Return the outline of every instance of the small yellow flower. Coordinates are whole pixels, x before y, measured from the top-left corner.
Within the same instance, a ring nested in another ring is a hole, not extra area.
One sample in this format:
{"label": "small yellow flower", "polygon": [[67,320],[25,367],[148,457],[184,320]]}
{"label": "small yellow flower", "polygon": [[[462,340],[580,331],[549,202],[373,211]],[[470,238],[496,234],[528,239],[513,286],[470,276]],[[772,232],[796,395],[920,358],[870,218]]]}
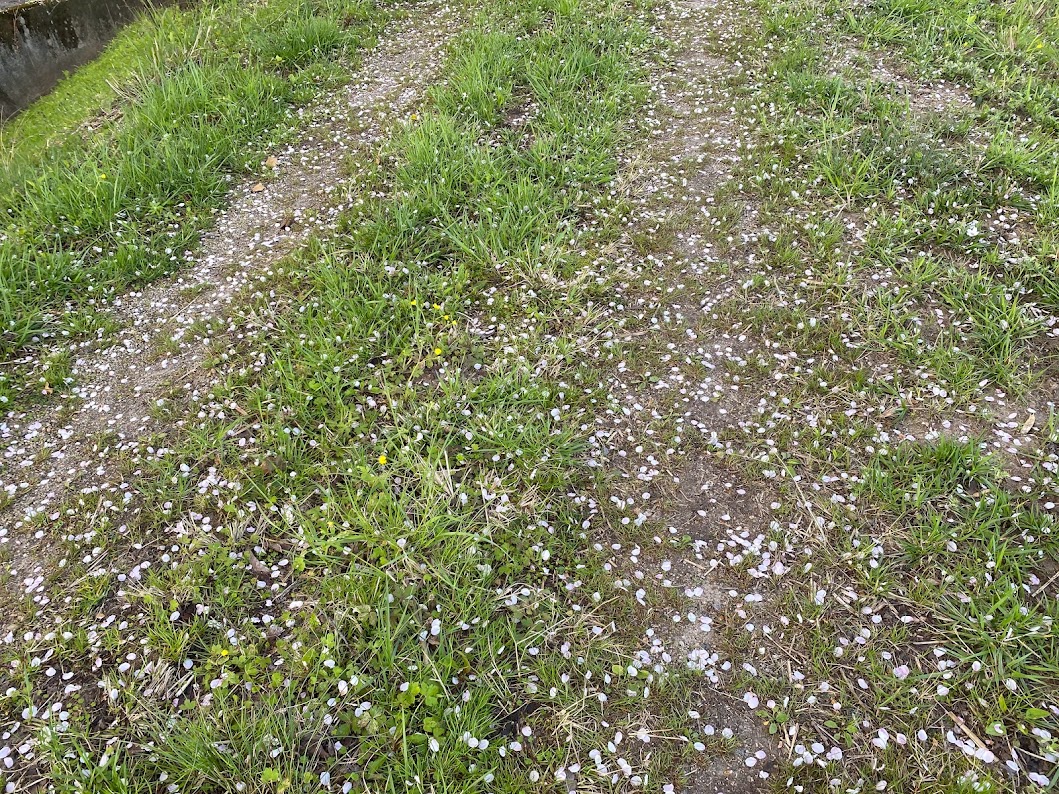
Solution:
{"label": "small yellow flower", "polygon": [[410,302],[411,307],[412,306],[416,306],[417,305],[417,301],[414,299],[413,298]]}
{"label": "small yellow flower", "polygon": [[434,354],[438,356],[439,356],[443,353],[442,348],[438,347],[437,346],[434,350]]}
{"label": "small yellow flower", "polygon": [[386,455],[385,454],[381,454],[378,458],[378,462],[381,466],[385,466],[387,463],[388,459]]}
{"label": "small yellow flower", "polygon": [[105,173],[101,173],[99,177],[102,181],[103,180],[107,179],[107,175]]}

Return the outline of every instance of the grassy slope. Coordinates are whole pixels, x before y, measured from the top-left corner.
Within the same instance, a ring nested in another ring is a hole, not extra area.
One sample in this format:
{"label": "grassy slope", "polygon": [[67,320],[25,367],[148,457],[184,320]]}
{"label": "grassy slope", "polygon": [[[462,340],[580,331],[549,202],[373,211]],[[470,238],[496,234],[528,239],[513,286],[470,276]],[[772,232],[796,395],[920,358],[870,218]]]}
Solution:
{"label": "grassy slope", "polygon": [[101,55],[58,83],[54,89],[10,121],[0,126],[0,162],[4,167],[4,182],[10,182],[17,172],[36,165],[45,150],[60,144],[64,138],[77,132],[80,127],[112,111],[118,96],[118,88],[129,83],[140,71],[150,66],[158,48],[183,42],[189,24],[194,24],[192,15],[171,7],[154,10],[122,29]]}
{"label": "grassy slope", "polygon": [[[20,366],[0,372],[0,404],[10,407],[34,394],[64,388],[69,374],[61,348],[50,361],[39,362],[35,350],[97,330],[106,323],[98,310],[112,295],[177,268],[226,196],[232,175],[257,169],[264,140],[288,120],[290,107],[304,102],[334,75],[328,69],[336,58],[352,54],[373,35],[385,13],[366,0],[279,0],[257,4],[209,2],[184,13],[171,9],[132,27],[94,64],[66,79],[54,97],[46,97],[4,129],[10,148],[0,179],[0,203],[5,219],[0,238],[0,358],[8,361],[27,355]],[[116,116],[86,136],[69,132],[114,98],[109,77],[120,90]],[[106,71],[116,59],[121,61],[112,74]]]}
{"label": "grassy slope", "polygon": [[[310,791],[347,782],[374,791],[527,791],[552,783],[556,770],[596,749],[609,754],[601,780],[649,774],[637,747],[619,749],[626,772],[605,747],[650,691],[656,704],[680,695],[679,676],[661,682],[634,664],[603,611],[612,582],[599,568],[590,533],[604,523],[584,461],[583,421],[592,415],[591,371],[577,356],[600,285],[574,276],[583,252],[614,236],[614,207],[606,194],[631,115],[642,98],[640,63],[646,38],[637,9],[595,0],[519,0],[492,4],[478,28],[462,38],[423,118],[398,131],[391,148],[392,177],[381,183],[359,172],[381,196],[348,217],[340,240],[296,255],[247,315],[257,333],[234,358],[244,363],[177,449],[142,462],[133,509],[112,519],[95,513],[91,497],[76,500],[69,515],[70,563],[60,576],[77,595],[36,618],[56,620],[55,631],[12,651],[24,676],[7,706],[35,710],[19,737],[37,736],[40,768],[58,788],[86,773],[98,789],[149,790],[158,779],[194,791]],[[27,658],[47,651],[84,689],[64,696]],[[656,765],[691,748],[682,740],[651,746]],[[83,563],[83,543],[106,545],[107,564]],[[95,659],[133,659],[125,670]],[[58,699],[65,716],[43,717]]]}

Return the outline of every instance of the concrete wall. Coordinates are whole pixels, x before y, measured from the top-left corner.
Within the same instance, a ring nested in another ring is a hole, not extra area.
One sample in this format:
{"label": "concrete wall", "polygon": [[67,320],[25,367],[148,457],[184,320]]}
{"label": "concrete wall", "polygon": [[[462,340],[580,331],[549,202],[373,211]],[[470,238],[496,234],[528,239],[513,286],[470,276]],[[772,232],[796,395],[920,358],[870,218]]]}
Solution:
{"label": "concrete wall", "polygon": [[96,56],[122,26],[132,20],[149,4],[149,0],[47,0],[10,6],[10,0],[0,0],[0,118],[8,117],[50,90],[65,72],[72,70]]}

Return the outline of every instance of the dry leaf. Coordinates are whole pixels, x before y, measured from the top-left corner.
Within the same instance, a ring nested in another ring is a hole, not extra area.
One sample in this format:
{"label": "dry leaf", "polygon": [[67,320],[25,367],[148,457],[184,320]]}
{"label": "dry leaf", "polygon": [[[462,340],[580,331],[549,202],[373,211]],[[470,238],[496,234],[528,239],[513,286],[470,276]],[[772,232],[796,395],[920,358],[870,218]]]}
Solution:
{"label": "dry leaf", "polygon": [[271,576],[272,570],[258,559],[252,551],[246,550],[245,555],[253,571],[259,574],[267,576]]}
{"label": "dry leaf", "polygon": [[896,409],[894,406],[890,406],[883,411],[880,416],[882,418],[888,418],[894,416],[896,413]]}
{"label": "dry leaf", "polygon": [[259,182],[252,186],[251,191],[255,193],[262,192],[265,188],[263,184]]}
{"label": "dry leaf", "polygon": [[270,155],[265,161],[265,166],[269,168],[277,168],[279,161],[275,156]]}
{"label": "dry leaf", "polygon": [[1024,435],[1030,432],[1034,426],[1036,415],[1031,413],[1021,428],[1021,433]]}

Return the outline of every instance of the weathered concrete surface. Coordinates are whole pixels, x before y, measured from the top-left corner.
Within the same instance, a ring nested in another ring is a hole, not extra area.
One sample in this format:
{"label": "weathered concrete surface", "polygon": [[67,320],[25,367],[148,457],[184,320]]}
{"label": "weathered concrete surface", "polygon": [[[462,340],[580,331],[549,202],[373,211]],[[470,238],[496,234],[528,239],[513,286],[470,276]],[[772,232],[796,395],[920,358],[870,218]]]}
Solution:
{"label": "weathered concrete surface", "polygon": [[150,0],[47,0],[29,3],[0,0],[0,118],[8,117],[50,90],[65,73],[95,57],[122,26],[132,20],[150,4]]}

